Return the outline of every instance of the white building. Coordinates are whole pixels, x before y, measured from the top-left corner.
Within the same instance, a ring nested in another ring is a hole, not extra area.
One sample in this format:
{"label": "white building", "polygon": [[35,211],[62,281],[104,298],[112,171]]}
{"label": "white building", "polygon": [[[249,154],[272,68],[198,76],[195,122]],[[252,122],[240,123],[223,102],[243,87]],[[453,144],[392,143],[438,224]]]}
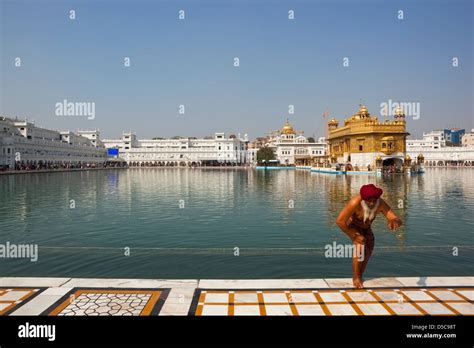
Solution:
{"label": "white building", "polygon": [[243,138],[232,135],[227,138],[224,133],[215,133],[214,137],[210,137],[198,139],[196,138],[148,139],[137,139],[136,135],[130,132],[126,133],[124,132],[119,140],[101,140],[107,148],[117,148],[119,151],[119,157],[124,160],[131,166],[190,166],[213,165],[225,164],[230,165],[238,165],[247,163],[247,146],[248,140],[246,134]]}
{"label": "white building", "polygon": [[251,165],[257,165],[257,154],[259,149],[255,147],[250,147],[250,145],[247,151],[247,163]]}
{"label": "white building", "polygon": [[444,136],[444,131],[432,131],[428,133],[423,133],[423,139],[407,139],[406,144],[407,150],[418,148],[416,149],[438,149],[446,146],[446,140]]}
{"label": "white building", "polygon": [[[105,148],[99,144],[93,143],[86,137],[69,132],[60,132],[38,127],[32,122],[4,117],[0,116],[0,167],[15,168],[15,164],[19,166],[60,165],[74,165],[86,163],[100,163],[107,161],[107,152]],[[88,133],[99,139],[99,131],[90,131]]]}
{"label": "white building", "polygon": [[[460,146],[446,146],[446,141],[443,131],[434,131],[427,133],[423,133],[423,139],[406,139],[406,153],[413,161],[421,155],[423,156],[425,165],[432,166],[459,165],[474,165],[474,143],[469,146],[466,140],[466,145]],[[465,136],[471,133],[466,133],[463,137],[463,142]]]}
{"label": "white building", "polygon": [[307,138],[301,132],[297,133],[293,128],[291,124],[287,121],[283,128],[276,136],[270,137],[268,146],[274,149],[276,157],[280,164],[285,165],[311,165],[316,162],[323,162],[327,157],[327,145],[325,139],[323,138],[318,139],[318,142],[309,142]]}

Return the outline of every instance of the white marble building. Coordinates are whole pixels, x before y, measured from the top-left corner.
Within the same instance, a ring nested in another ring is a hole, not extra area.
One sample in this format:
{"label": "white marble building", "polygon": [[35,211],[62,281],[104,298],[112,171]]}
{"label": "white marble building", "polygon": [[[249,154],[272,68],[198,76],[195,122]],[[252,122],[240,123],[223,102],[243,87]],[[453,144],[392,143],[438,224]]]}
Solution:
{"label": "white marble building", "polygon": [[238,165],[247,163],[247,149],[248,139],[246,134],[243,138],[233,135],[226,137],[224,133],[215,133],[214,137],[202,138],[142,139],[137,139],[136,135],[130,132],[124,132],[119,140],[112,140],[104,139],[102,141],[107,148],[117,148],[119,151],[119,157],[124,160],[131,166],[193,166],[226,164],[231,165]]}
{"label": "white marble building", "polygon": [[307,138],[300,132],[296,132],[288,121],[286,123],[279,133],[275,136],[270,137],[268,146],[274,149],[277,159],[281,165],[311,165],[316,162],[323,162],[327,157],[327,145],[324,138],[319,138],[317,142],[309,142]]}
{"label": "white marble building", "polygon": [[[4,117],[0,115],[0,166],[13,169],[16,164],[24,166],[46,164],[61,164],[98,163],[107,161],[107,150],[99,143],[94,143],[87,137],[67,131],[68,132],[61,132],[38,127],[32,122]],[[99,141],[99,131],[88,131],[89,136],[94,137]]]}
{"label": "white marble building", "polygon": [[411,148],[430,149],[436,149],[441,148],[446,146],[446,140],[444,137],[444,131],[432,131],[428,133],[423,133],[423,139],[407,139],[406,142],[407,149]]}
{"label": "white marble building", "polygon": [[442,131],[434,131],[423,134],[423,139],[406,139],[406,154],[411,157],[412,160],[416,160],[420,154],[424,157],[424,161],[425,165],[432,166],[459,165],[459,164],[468,165],[474,165],[474,146],[447,146]]}

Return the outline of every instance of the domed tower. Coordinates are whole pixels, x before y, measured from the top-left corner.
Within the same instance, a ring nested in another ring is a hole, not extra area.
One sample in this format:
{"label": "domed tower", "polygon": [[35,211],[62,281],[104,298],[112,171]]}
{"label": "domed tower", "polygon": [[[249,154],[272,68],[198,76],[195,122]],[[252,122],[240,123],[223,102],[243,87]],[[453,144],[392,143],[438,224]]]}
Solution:
{"label": "domed tower", "polygon": [[295,132],[291,124],[290,125],[288,118],[283,128],[282,129],[281,133],[286,135],[295,134]]}
{"label": "domed tower", "polygon": [[332,118],[328,123],[328,129],[331,130],[335,129],[337,128],[339,124],[337,120],[334,118]]}
{"label": "domed tower", "polygon": [[362,104],[360,104],[359,107],[358,116],[359,114],[360,118],[369,118],[370,116],[370,115],[366,106]]}
{"label": "domed tower", "polygon": [[405,115],[403,109],[399,103],[395,111],[394,117],[396,121],[404,121],[405,119]]}

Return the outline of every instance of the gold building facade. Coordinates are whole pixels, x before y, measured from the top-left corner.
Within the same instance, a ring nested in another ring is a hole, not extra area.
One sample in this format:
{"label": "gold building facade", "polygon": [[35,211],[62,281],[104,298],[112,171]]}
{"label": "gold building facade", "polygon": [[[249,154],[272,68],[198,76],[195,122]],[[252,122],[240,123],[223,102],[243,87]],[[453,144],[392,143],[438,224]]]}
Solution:
{"label": "gold building facade", "polygon": [[366,170],[369,165],[372,168],[379,167],[385,165],[394,165],[401,168],[409,160],[406,156],[406,138],[409,133],[406,132],[406,125],[405,116],[401,107],[398,107],[392,120],[379,121],[377,116],[371,115],[368,110],[364,105],[360,105],[358,112],[344,120],[344,125],[339,128],[339,122],[333,118],[328,123],[328,143],[330,159],[332,163],[349,163],[353,166],[357,166],[362,170]]}

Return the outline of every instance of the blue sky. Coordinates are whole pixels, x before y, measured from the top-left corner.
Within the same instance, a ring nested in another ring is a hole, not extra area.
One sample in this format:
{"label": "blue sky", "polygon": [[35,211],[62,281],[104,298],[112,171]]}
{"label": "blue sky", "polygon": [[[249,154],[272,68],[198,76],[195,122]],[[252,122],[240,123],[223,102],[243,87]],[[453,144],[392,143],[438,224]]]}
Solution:
{"label": "blue sky", "polygon": [[[356,111],[361,100],[367,105],[371,113],[380,114],[380,104],[389,100],[420,103],[421,114],[418,120],[408,119],[408,131],[418,138],[424,130],[449,127],[474,128],[473,82],[473,6],[470,0],[386,1],[308,1],[206,1],[18,1],[0,0],[1,36],[0,114],[35,120],[37,124],[49,128],[70,130],[99,128],[105,138],[119,137],[123,130],[136,132],[139,137],[166,136],[204,136],[219,131],[236,134],[248,133],[251,138],[264,135],[281,127],[288,116],[297,130],[304,130],[306,135],[324,136],[321,114],[326,110],[341,121]],[[96,116],[93,121],[83,117],[59,117],[55,115],[55,104],[65,99],[75,102],[96,102]],[[123,57],[131,57],[131,67],[123,67]],[[182,8],[186,13],[186,20],[178,20],[178,12]],[[233,57],[240,57],[240,68],[233,67]],[[72,22],[68,16],[71,9],[76,10],[76,19]],[[295,10],[295,21],[288,20],[289,9]],[[288,104],[296,106],[294,115],[288,115]],[[22,67],[14,67],[15,56],[21,58]],[[452,57],[459,57],[459,67],[452,67]],[[397,19],[397,10],[404,10],[404,20]],[[177,107],[185,105],[185,115],[179,115]],[[343,67],[343,57],[349,57],[349,67]]]}

